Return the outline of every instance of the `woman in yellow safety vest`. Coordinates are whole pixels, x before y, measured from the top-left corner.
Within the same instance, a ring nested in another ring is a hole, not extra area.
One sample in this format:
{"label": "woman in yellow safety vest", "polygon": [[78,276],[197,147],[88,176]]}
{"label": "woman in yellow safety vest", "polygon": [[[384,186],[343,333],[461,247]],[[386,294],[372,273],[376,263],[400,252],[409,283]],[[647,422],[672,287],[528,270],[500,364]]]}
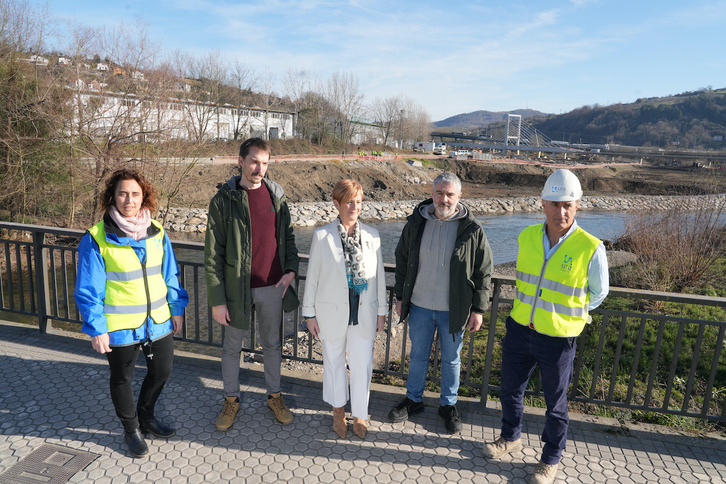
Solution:
{"label": "woman in yellow safety vest", "polygon": [[[173,336],[182,328],[184,309],[188,303],[187,291],[181,287],[177,262],[168,237],[161,224],[151,218],[151,212],[156,210],[156,194],[152,185],[136,170],[120,169],[113,173],[100,197],[100,206],[105,212],[102,221],[90,228],[79,243],[77,276],[74,296],[83,321],[82,331],[90,336],[93,349],[107,357],[110,369],[110,389],[113,406],[125,430],[125,442],[131,454],[138,457],[149,453],[143,434],[150,433],[158,437],[168,438],[175,434],[174,428],[158,420],[154,415],[155,404],[171,371],[173,356]],[[134,402],[132,381],[139,349],[143,350],[148,370],[140,390],[138,403]]]}

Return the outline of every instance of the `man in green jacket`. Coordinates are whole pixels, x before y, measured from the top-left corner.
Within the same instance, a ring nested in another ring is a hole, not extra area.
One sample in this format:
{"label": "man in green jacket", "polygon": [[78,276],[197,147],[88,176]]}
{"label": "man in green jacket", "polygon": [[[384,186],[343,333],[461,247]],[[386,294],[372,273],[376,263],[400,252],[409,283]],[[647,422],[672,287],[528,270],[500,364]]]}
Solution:
{"label": "man in green jacket", "polygon": [[434,335],[438,331],[441,350],[441,389],[439,414],[448,432],[453,434],[461,431],[462,425],[456,406],[459,384],[460,354],[465,326],[472,333],[478,331],[482,324],[482,317],[488,306],[492,263],[491,249],[483,229],[467,207],[461,204],[461,182],[454,173],[442,173],[433,182],[433,198],[420,203],[408,218],[396,250],[395,295],[397,299],[396,310],[402,321],[408,316],[409,333],[411,349],[406,398],[390,411],[389,416],[393,422],[403,422],[411,416],[424,410],[423,395]]}
{"label": "man in green jacket", "polygon": [[217,430],[226,430],[230,428],[239,409],[240,388],[239,383],[240,356],[246,331],[250,329],[253,308],[256,313],[263,353],[268,405],[280,423],[289,424],[294,420],[281,395],[281,334],[283,306],[285,311],[294,310],[299,303],[293,288],[289,287],[297,274],[299,262],[289,209],[281,186],[265,178],[270,155],[270,148],[267,142],[259,138],[251,138],[242,143],[238,160],[242,176],[235,176],[222,186],[210,202],[205,245],[205,271],[209,302],[214,320],[225,326],[222,354],[222,372],[225,398],[223,408],[216,421]]}

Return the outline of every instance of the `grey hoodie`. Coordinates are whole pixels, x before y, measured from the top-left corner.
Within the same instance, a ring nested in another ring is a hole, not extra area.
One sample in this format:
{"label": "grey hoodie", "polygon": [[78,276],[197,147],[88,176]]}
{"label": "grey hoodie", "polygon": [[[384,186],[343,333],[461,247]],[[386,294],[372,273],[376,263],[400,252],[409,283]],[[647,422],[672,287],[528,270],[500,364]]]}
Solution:
{"label": "grey hoodie", "polygon": [[460,219],[468,217],[468,209],[458,202],[455,214],[444,220],[438,219],[435,214],[435,208],[433,204],[420,207],[419,212],[426,221],[420,244],[418,271],[411,298],[411,302],[415,305],[422,308],[439,311],[449,311],[449,301],[450,263],[455,243]]}

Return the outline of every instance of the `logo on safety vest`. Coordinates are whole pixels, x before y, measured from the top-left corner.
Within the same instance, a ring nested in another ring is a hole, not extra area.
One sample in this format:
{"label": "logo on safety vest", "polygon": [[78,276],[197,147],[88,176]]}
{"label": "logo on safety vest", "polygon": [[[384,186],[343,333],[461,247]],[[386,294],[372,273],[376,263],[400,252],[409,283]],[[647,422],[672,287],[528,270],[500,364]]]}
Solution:
{"label": "logo on safety vest", "polygon": [[573,259],[572,257],[565,254],[563,262],[561,265],[561,270],[564,272],[570,272],[572,269],[573,263]]}

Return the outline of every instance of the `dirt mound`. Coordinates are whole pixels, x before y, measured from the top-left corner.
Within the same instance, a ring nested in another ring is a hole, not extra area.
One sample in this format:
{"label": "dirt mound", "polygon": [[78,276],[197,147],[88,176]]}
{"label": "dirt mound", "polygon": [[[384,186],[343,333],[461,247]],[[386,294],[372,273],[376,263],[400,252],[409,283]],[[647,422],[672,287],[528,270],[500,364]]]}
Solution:
{"label": "dirt mound", "polygon": [[[359,181],[363,187],[366,199],[380,201],[422,199],[431,195],[431,185],[434,178],[444,170],[453,171],[462,179],[464,198],[523,196],[538,196],[546,179],[556,168],[545,164],[437,160],[424,160],[425,166],[415,167],[404,161],[282,160],[270,163],[268,177],[282,185],[289,199],[294,202],[330,200],[330,194],[335,183],[344,178],[351,178]],[[719,193],[723,192],[720,173],[713,170],[694,172],[637,165],[616,165],[614,166],[573,169],[580,179],[586,195],[618,195],[627,194],[660,195]],[[190,172],[183,184],[190,189],[182,190],[172,205],[180,207],[206,207],[220,184],[239,172],[236,164],[221,165],[200,165]]]}

